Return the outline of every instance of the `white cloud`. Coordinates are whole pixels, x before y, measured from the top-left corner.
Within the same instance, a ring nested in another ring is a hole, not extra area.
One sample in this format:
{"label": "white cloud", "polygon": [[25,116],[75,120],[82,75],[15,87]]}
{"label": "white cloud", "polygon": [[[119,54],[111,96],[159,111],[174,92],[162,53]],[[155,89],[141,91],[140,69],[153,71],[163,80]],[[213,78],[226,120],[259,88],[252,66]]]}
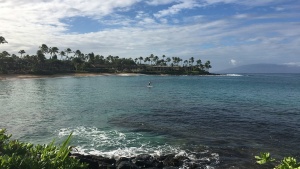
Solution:
{"label": "white cloud", "polygon": [[[286,18],[299,18],[299,12],[275,13],[261,15],[257,14],[255,16],[247,13],[239,14],[224,18],[209,20],[203,15],[190,16],[179,20],[175,17],[165,17],[180,13],[184,10],[197,8],[201,6],[200,1],[184,0],[147,1],[150,5],[172,4],[170,7],[155,14],[156,18],[148,11],[139,9],[130,17],[115,12],[121,9],[127,10],[134,8],[134,4],[141,2],[140,0],[93,0],[89,1],[79,0],[51,0],[47,1],[35,0],[30,1],[20,0],[0,0],[0,24],[6,26],[0,26],[0,36],[4,36],[9,43],[0,45],[0,51],[5,50],[16,55],[19,50],[24,49],[27,54],[35,54],[39,46],[44,43],[50,46],[56,46],[62,50],[68,47],[74,50],[78,49],[85,53],[92,52],[106,56],[110,54],[122,57],[132,57],[147,56],[152,53],[159,56],[164,54],[168,57],[177,56],[187,59],[193,57],[211,61],[214,69],[223,69],[228,63],[233,64],[268,62],[295,64],[299,63],[300,26],[299,22],[281,22]],[[104,28],[101,31],[81,34],[67,34],[68,25],[60,20],[76,16],[88,17],[97,20],[104,25],[114,27],[110,29]],[[251,1],[223,0],[207,0],[207,3],[213,4],[222,2],[231,3],[251,3]],[[254,22],[260,19],[273,19],[272,22]],[[223,41],[228,38],[233,39],[231,43]],[[176,21],[177,25],[167,25]],[[105,18],[108,14],[112,19]],[[186,25],[179,25],[183,21]]]}
{"label": "white cloud", "polygon": [[284,63],[284,65],[293,66],[295,66],[300,67],[300,62],[290,62],[288,63]]}
{"label": "white cloud", "polygon": [[252,1],[246,0],[204,0],[204,1],[207,5],[211,5],[219,3],[232,4],[238,4],[248,6],[263,6],[271,4],[277,4],[287,1],[285,0],[250,0]]}
{"label": "white cloud", "polygon": [[141,19],[145,17],[145,16],[148,17],[148,13],[147,15],[144,11],[137,11],[137,14],[135,18],[137,19]]}
{"label": "white cloud", "polygon": [[249,15],[247,14],[236,14],[238,15],[234,15],[233,18],[240,19],[244,19],[249,17]]}
{"label": "white cloud", "polygon": [[278,4],[283,2],[287,0],[262,0],[264,1],[260,0],[254,0],[250,1],[246,0],[239,0],[241,1],[237,1],[236,3],[249,6],[265,6],[271,4]]}
{"label": "white cloud", "polygon": [[[62,26],[61,22],[59,20],[63,18],[78,16],[83,16],[95,18],[100,18],[106,15],[113,13],[116,9],[129,7],[134,4],[141,0],[91,0],[87,1],[83,0],[52,0],[46,1],[36,0],[32,1],[22,0],[6,0],[1,6],[0,15],[1,19],[8,20],[13,20],[17,22],[21,22],[37,24],[44,24],[48,25],[52,24]],[[9,13],[11,15],[6,15]]]}
{"label": "white cloud", "polygon": [[161,23],[166,24],[168,23],[168,20],[165,18],[161,18],[160,21]]}
{"label": "white cloud", "polygon": [[139,25],[144,26],[149,26],[147,25],[153,26],[151,25],[156,24],[156,21],[153,19],[149,17],[147,17],[143,18],[140,22],[138,22]]}
{"label": "white cloud", "polygon": [[218,3],[235,3],[241,0],[204,0],[205,3],[209,5],[215,4]]}
{"label": "white cloud", "polygon": [[[125,57],[130,57],[147,56],[151,53],[160,56],[164,54],[168,56],[180,56],[186,59],[192,56],[196,58],[200,56],[202,60],[211,60],[214,69],[222,69],[229,59],[231,64],[243,63],[268,62],[273,61],[278,63],[282,62],[282,56],[288,57],[290,62],[297,60],[296,56],[300,53],[298,47],[300,40],[300,31],[297,24],[287,24],[284,26],[279,23],[273,23],[267,24],[263,23],[259,24],[237,27],[237,23],[230,20],[209,21],[182,26],[175,26],[161,25],[154,23],[154,19],[142,17],[140,24],[151,25],[143,28],[134,27],[106,30],[92,33],[67,35],[63,34],[54,35],[50,30],[58,32],[60,31],[49,28],[43,31],[44,26],[41,26],[40,32],[46,31],[43,34],[32,32],[37,30],[20,31],[16,36],[14,31],[10,35],[18,38],[15,40],[9,37],[4,36],[10,44],[5,44],[6,50],[12,53],[17,53],[20,49],[24,49],[29,54],[34,54],[40,44],[45,43],[49,46],[57,46],[60,50],[69,47],[74,50],[79,49],[85,53],[93,52],[106,56],[110,54]],[[220,41],[224,38],[234,36],[242,43],[234,46],[225,46]],[[209,43],[214,43],[214,47],[206,49],[200,48],[201,44]],[[277,33],[276,37],[266,37],[266,33],[271,30]],[[291,36],[294,37],[293,41],[288,41],[288,43],[281,43]],[[236,58],[231,60],[232,56]]]}
{"label": "white cloud", "polygon": [[159,12],[153,15],[158,18],[164,17],[169,15],[173,15],[176,14],[185,9],[192,9],[198,7],[200,7],[200,5],[197,1],[193,0],[180,0],[180,2],[172,6],[167,9],[159,11]]}
{"label": "white cloud", "polygon": [[[42,43],[51,43],[56,44],[53,40],[55,36],[63,36],[64,32],[68,30],[68,25],[61,22],[61,19],[77,16],[89,17],[91,18],[98,19],[106,15],[111,14],[116,10],[122,8],[127,8],[140,1],[141,0],[92,0],[88,1],[82,0],[50,0],[46,1],[40,0],[2,0],[0,8],[0,17],[1,25],[6,25],[0,27],[0,31],[2,36],[6,37],[10,42],[9,46],[15,47],[31,45],[36,47]],[[126,20],[123,18],[121,24],[125,25],[130,23],[130,20]],[[117,23],[110,22],[109,24],[115,24]],[[20,49],[12,49],[16,51]]]}
{"label": "white cloud", "polygon": [[275,7],[273,8],[277,11],[282,11],[287,10],[283,7]]}
{"label": "white cloud", "polygon": [[233,59],[231,59],[230,62],[230,64],[235,66],[237,63],[237,61]]}
{"label": "white cloud", "polygon": [[177,0],[149,0],[145,2],[148,3],[146,4],[157,6],[158,5],[162,5],[169,4],[179,1]]}

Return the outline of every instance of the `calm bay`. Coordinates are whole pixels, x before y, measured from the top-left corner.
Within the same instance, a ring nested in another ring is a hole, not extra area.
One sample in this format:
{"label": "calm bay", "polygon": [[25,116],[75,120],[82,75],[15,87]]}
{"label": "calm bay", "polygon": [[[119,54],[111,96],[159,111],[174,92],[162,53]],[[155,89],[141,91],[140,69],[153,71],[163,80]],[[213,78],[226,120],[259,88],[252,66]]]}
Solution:
{"label": "calm bay", "polygon": [[[207,167],[218,168],[228,168],[235,166],[242,168],[256,168],[254,156],[262,152],[269,152],[277,158],[290,155],[299,157],[300,107],[300,74],[246,74],[240,75],[232,74],[217,76],[159,76],[137,75],[121,75],[76,77],[72,76],[50,78],[20,79],[9,79],[0,81],[0,128],[6,128],[9,134],[13,134],[13,139],[40,144],[50,143],[55,137],[58,144],[73,131],[72,143],[81,153],[101,155],[109,157],[132,156],[145,153],[153,155],[159,155],[173,153],[188,156],[196,162],[202,159],[211,160]],[[149,80],[153,86],[151,89],[147,87]]]}

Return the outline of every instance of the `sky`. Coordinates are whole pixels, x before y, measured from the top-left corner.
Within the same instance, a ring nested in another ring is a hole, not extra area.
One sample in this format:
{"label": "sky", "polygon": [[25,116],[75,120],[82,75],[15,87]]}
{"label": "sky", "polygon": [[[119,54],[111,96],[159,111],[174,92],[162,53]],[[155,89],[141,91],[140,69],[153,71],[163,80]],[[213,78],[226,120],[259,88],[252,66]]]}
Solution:
{"label": "sky", "polygon": [[0,36],[4,37],[8,43],[0,45],[0,50],[19,55],[18,51],[25,50],[26,54],[34,55],[41,45],[45,44],[49,47],[57,47],[61,50],[68,48],[80,51],[87,54],[92,52],[106,57],[110,55],[128,58],[146,57],[152,54],[156,56],[179,57],[186,61],[192,57],[204,61],[211,60],[212,71],[217,71],[242,65],[261,63],[282,64],[293,66],[300,66],[300,0],[294,0],[0,0]]}

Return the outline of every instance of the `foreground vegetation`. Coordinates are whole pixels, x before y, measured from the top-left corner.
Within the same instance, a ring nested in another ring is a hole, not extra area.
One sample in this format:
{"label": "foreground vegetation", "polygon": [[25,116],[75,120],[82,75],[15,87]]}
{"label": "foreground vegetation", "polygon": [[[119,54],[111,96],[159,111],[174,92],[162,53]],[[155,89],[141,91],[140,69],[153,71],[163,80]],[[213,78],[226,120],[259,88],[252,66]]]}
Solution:
{"label": "foreground vegetation", "polygon": [[[184,60],[179,57],[167,57],[164,55],[160,58],[152,54],[147,57],[139,57],[134,59],[130,58],[121,58],[118,56],[114,56],[110,55],[106,57],[92,53],[85,54],[78,50],[73,51],[69,48],[60,51],[57,47],[49,47],[45,44],[42,44],[37,51],[35,55],[26,55],[25,49],[18,52],[18,56],[15,54],[11,54],[6,51],[2,51],[0,54],[0,73],[5,74],[46,74],[69,73],[82,72],[105,73],[116,73],[120,72],[127,73],[161,74],[174,74],[178,75],[185,74],[195,75],[200,74],[209,74],[209,69],[212,67],[210,61],[203,63],[200,59],[196,60],[193,56],[187,60]],[[0,44],[8,43],[1,35],[0,37]]]}
{"label": "foreground vegetation", "polygon": [[255,156],[256,162],[257,163],[261,165],[266,165],[271,166],[276,168],[273,169],[300,169],[300,164],[295,158],[291,157],[286,157],[275,166],[274,163],[276,160],[272,158],[271,159],[270,153],[260,153],[260,156]]}
{"label": "foreground vegetation", "polygon": [[[0,168],[3,169],[67,169],[85,169],[89,168],[89,164],[79,162],[79,160],[74,158],[70,158],[70,148],[68,145],[71,139],[72,133],[68,137],[61,146],[55,146],[53,141],[48,145],[34,145],[30,143],[23,143],[16,140],[10,140],[11,135],[7,135],[5,129],[0,129]],[[295,158],[291,157],[285,157],[282,161],[278,162],[275,159],[271,158],[270,153],[261,153],[260,156],[255,156],[256,162],[257,163],[264,166],[265,168],[284,169],[300,169],[300,164]]]}
{"label": "foreground vegetation", "polygon": [[87,164],[80,163],[79,160],[69,157],[70,149],[68,146],[71,138],[71,133],[63,144],[59,147],[54,145],[54,141],[48,145],[34,145],[30,143],[23,143],[16,140],[11,141],[10,139],[11,135],[7,135],[5,130],[1,128],[0,133],[0,168],[3,169],[84,169],[88,167]]}

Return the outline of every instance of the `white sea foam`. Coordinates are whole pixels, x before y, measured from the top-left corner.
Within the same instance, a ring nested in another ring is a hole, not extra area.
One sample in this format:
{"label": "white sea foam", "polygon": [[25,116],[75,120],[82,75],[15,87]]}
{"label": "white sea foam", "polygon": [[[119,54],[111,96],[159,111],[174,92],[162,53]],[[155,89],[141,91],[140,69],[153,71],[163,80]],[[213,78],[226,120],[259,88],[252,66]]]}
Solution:
{"label": "white sea foam", "polygon": [[226,76],[242,76],[244,75],[236,74],[226,74]]}
{"label": "white sea foam", "polygon": [[125,133],[118,131],[104,131],[99,129],[95,127],[82,127],[68,128],[63,128],[58,131],[58,136],[63,137],[69,135],[72,131],[74,136],[72,144],[76,144],[76,149],[79,153],[84,154],[100,155],[105,157],[118,159],[121,157],[132,157],[136,156],[140,154],[148,154],[154,156],[159,156],[169,154],[176,154],[176,156],[184,156],[189,158],[194,162],[199,163],[204,160],[213,160],[215,164],[219,162],[218,154],[214,153],[211,154],[208,150],[201,152],[191,152],[187,150],[183,150],[182,148],[164,143],[159,143],[159,141],[150,141],[146,139],[142,134],[138,133]]}
{"label": "white sea foam", "polygon": [[142,74],[130,73],[119,73],[121,74],[117,74],[117,76],[142,76]]}
{"label": "white sea foam", "polygon": [[111,131],[102,131],[94,127],[87,128],[85,127],[77,127],[75,128],[66,128],[58,130],[58,134],[60,137],[69,135],[73,131],[74,140],[78,141],[77,142],[77,148],[81,153],[88,154],[100,155],[108,157],[112,157],[116,158],[121,156],[130,157],[145,153],[153,155],[161,155],[167,153],[176,153],[182,151],[177,147],[173,147],[169,145],[163,143],[159,144],[158,142],[154,148],[152,143],[148,140],[144,139],[142,134],[136,133],[123,133],[115,130]]}

